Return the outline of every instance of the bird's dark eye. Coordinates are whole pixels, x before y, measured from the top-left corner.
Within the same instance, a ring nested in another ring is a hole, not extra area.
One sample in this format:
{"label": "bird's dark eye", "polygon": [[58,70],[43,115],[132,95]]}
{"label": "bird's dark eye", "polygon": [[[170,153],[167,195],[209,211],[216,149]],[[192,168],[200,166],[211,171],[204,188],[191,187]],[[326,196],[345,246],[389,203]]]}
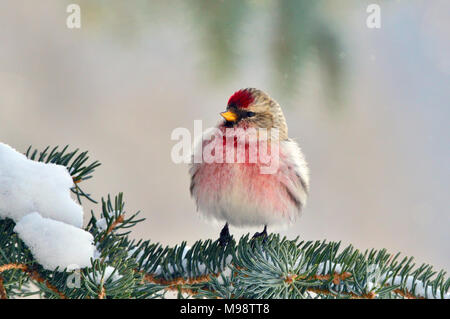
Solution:
{"label": "bird's dark eye", "polygon": [[252,117],[256,115],[255,112],[248,111],[246,114],[246,117]]}

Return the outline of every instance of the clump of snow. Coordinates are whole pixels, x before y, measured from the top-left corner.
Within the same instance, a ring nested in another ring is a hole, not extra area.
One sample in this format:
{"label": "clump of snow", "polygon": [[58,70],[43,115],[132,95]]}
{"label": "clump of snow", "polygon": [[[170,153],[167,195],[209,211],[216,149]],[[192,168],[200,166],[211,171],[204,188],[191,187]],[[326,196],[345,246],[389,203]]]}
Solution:
{"label": "clump of snow", "polygon": [[14,229],[29,248],[36,259],[43,267],[49,270],[53,270],[58,267],[61,272],[70,266],[71,269],[83,268],[91,265],[90,259],[94,257],[95,247],[93,244],[93,236],[88,232],[81,229],[65,223],[47,218],[43,218],[39,213],[35,212],[24,216],[16,225]]}
{"label": "clump of snow", "polygon": [[[114,211],[110,212],[103,212],[102,215],[103,217],[97,220],[96,223],[96,227],[102,232],[107,230],[108,228],[108,219],[111,220],[111,219],[116,220],[122,213],[119,211]],[[114,229],[115,233],[120,234],[120,232],[118,232],[115,230]]]}
{"label": "clump of snow", "polygon": [[6,144],[0,143],[0,218],[10,218],[17,222],[24,216],[33,212],[39,212],[43,217],[47,217],[67,223],[78,227],[82,227],[83,217],[83,212],[82,207],[75,202],[70,196],[70,189],[73,185],[72,177],[64,166],[33,161],[26,158],[26,156],[18,152]]}
{"label": "clump of snow", "polygon": [[[416,296],[431,299],[439,298],[444,299],[450,299],[450,293],[442,293],[440,289],[436,289],[436,293],[433,293],[433,289],[431,285],[427,285],[422,281],[418,280],[414,281],[414,276],[403,277],[398,275],[393,278],[391,272],[383,275],[379,274],[380,271],[377,265],[369,265],[369,280],[367,284],[367,290],[370,291],[375,290],[381,287],[381,283],[394,286],[401,285],[409,292],[414,294]],[[318,264],[317,275],[329,273],[334,268],[336,273],[342,273],[342,266],[338,264],[327,262]]]}
{"label": "clump of snow", "polygon": [[186,255],[189,251],[191,248],[191,247],[186,245],[184,248],[182,255],[183,260],[184,259]]}
{"label": "clump of snow", "polygon": [[336,264],[331,262],[327,260],[326,262],[323,262],[318,265],[317,274],[318,275],[329,274],[331,270],[335,269],[333,271],[339,274],[342,272],[342,268],[341,264]]}
{"label": "clump of snow", "polygon": [[[209,269],[205,263],[196,263],[195,269],[198,274],[209,274]],[[181,264],[184,270],[188,269],[187,268],[188,262],[186,255],[192,247],[185,246],[182,255],[182,260]],[[167,266],[168,273],[174,273],[180,269],[179,265],[175,265],[170,262]],[[155,275],[162,275],[165,269],[159,264],[153,273]],[[228,255],[225,260],[226,262],[226,268],[221,270],[223,271],[230,266],[232,260],[232,256]],[[135,260],[139,260],[142,255],[139,253]],[[212,271],[219,271],[221,266],[216,266],[218,267]],[[130,257],[135,250],[129,254]],[[230,272],[231,274],[231,269]]]}
{"label": "clump of snow", "polygon": [[105,282],[109,279],[111,279],[113,282],[118,280],[122,278],[122,277],[114,267],[108,266],[105,269],[103,276],[101,271],[96,271],[95,274],[96,283],[99,285],[100,285],[102,281]]}
{"label": "clump of snow", "polygon": [[[187,253],[187,252],[192,248],[186,245],[184,248],[182,255],[182,266],[185,270],[187,266],[187,260],[185,257]],[[168,264],[167,267],[169,273],[173,273],[177,270],[176,269],[175,265],[171,264]],[[163,271],[163,269],[161,266],[157,266],[157,267],[154,273],[157,275],[161,275]],[[206,268],[207,267],[202,264],[199,265],[199,270],[202,274]]]}
{"label": "clump of snow", "polygon": [[[101,251],[99,251],[97,245],[99,244],[97,244],[95,249],[94,251],[94,255],[93,259],[95,260],[100,259],[101,255]],[[106,257],[105,260],[106,261],[110,258]]]}
{"label": "clump of snow", "polygon": [[[137,245],[136,247],[130,248],[128,251],[128,258],[131,258],[134,253],[135,252],[136,252],[139,247]],[[143,250],[141,250],[134,259],[138,260],[142,257],[143,253]]]}
{"label": "clump of snow", "polygon": [[107,222],[105,218],[100,218],[102,219],[97,220],[96,224],[97,228],[101,231],[106,231],[107,229]]}
{"label": "clump of snow", "polygon": [[[419,297],[423,297],[429,299],[450,299],[450,293],[442,293],[440,289],[437,289],[435,294],[433,293],[433,289],[431,285],[425,285],[423,281],[418,280],[414,281],[414,276],[403,277],[399,275],[389,278],[390,272],[388,275],[388,279],[386,280],[386,284],[395,285],[401,285],[403,284],[406,289],[410,292],[414,292],[414,296],[415,295]],[[381,281],[385,280],[386,276],[382,276]]]}

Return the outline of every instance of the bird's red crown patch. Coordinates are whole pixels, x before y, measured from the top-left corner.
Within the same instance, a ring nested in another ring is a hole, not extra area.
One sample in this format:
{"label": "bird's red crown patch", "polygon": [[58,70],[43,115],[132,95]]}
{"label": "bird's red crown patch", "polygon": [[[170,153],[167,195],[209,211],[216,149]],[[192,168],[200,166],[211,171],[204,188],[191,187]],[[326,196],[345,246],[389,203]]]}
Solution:
{"label": "bird's red crown patch", "polygon": [[228,101],[228,106],[231,106],[239,108],[246,108],[254,101],[254,97],[253,96],[248,90],[244,89],[236,92],[232,95]]}

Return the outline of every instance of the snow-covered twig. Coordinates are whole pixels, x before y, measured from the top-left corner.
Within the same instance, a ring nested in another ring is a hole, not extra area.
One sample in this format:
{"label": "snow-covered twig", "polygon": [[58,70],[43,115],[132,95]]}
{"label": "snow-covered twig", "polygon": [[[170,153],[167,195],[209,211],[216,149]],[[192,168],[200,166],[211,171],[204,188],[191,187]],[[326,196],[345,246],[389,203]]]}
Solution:
{"label": "snow-covered twig", "polygon": [[[138,212],[130,215],[124,211],[123,195],[109,196],[101,200],[99,220],[93,210],[86,228],[82,228],[83,208],[70,198],[70,191],[74,192],[74,183],[90,178],[96,165],[86,163],[86,151],[75,158],[75,152],[59,151],[27,152],[29,159],[0,142],[0,298],[24,296],[34,293],[28,289],[30,279],[35,283],[40,294],[48,298],[164,298],[166,291],[176,291],[182,295],[197,298],[430,298],[449,298],[450,281],[444,278],[445,272],[436,273],[429,264],[415,267],[411,258],[399,259],[399,255],[391,255],[383,249],[361,252],[351,246],[341,248],[340,243],[321,241],[307,241],[291,240],[272,233],[264,242],[244,236],[237,242],[233,240],[224,248],[215,240],[197,241],[189,248],[185,242],[171,248],[148,240],[133,241],[128,237],[129,229],[144,219],[137,219]],[[76,192],[79,202],[84,193]]]}

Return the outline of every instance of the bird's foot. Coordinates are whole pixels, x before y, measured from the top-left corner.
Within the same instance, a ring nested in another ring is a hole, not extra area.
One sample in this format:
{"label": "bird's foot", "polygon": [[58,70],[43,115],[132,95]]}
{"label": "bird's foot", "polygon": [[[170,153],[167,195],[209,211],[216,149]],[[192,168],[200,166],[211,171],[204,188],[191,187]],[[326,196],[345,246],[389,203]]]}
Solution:
{"label": "bird's foot", "polygon": [[230,241],[231,241],[232,237],[229,232],[228,223],[226,223],[222,230],[221,230],[219,239],[219,243],[221,247],[223,247],[227,246]]}
{"label": "bird's foot", "polygon": [[267,225],[265,225],[264,230],[261,232],[257,232],[253,235],[252,240],[254,240],[262,237],[263,238],[262,241],[264,244],[267,240],[267,235],[268,237],[267,230]]}

